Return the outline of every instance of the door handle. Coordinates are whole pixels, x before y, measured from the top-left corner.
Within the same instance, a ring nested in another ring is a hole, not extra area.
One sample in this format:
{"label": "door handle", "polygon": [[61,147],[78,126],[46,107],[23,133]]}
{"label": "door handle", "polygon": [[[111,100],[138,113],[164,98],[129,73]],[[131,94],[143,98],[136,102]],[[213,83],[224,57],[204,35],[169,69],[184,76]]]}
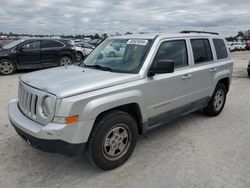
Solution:
{"label": "door handle", "polygon": [[182,78],[182,80],[190,79],[192,76],[191,74],[185,74]]}
{"label": "door handle", "polygon": [[213,72],[217,71],[217,69],[216,68],[212,68],[208,71]]}

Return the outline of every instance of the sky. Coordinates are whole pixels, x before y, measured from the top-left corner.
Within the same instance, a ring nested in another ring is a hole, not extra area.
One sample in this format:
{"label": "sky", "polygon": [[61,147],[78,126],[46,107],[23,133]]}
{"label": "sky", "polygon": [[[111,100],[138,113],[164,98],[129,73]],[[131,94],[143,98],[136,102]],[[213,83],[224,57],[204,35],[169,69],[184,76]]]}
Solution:
{"label": "sky", "polygon": [[28,33],[29,34],[66,34],[85,34],[104,33],[113,34],[117,32],[122,33],[129,31],[133,33],[149,32],[175,33],[184,30],[202,30],[218,32],[225,36],[236,35],[238,31],[250,29],[250,0],[0,0],[0,32]]}

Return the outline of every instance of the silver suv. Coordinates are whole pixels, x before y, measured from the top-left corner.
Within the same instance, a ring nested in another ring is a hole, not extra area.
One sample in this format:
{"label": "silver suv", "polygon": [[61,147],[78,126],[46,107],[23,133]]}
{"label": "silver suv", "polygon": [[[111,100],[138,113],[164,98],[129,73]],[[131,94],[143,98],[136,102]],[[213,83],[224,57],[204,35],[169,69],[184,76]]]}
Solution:
{"label": "silver suv", "polygon": [[[101,43],[85,60],[80,66],[70,66],[54,68],[26,74],[20,77],[18,98],[11,101],[9,105],[9,118],[17,133],[31,145],[42,150],[73,155],[85,152],[91,161],[98,167],[105,170],[113,169],[123,164],[131,156],[136,144],[138,134],[145,134],[150,130],[188,113],[201,109],[209,116],[217,116],[223,109],[230,84],[232,75],[233,64],[223,38],[214,33],[204,33],[187,32],[180,34],[168,35],[163,34],[131,35],[110,38]],[[113,46],[117,44],[121,44],[126,48],[121,56],[111,57],[103,54],[109,46]]]}

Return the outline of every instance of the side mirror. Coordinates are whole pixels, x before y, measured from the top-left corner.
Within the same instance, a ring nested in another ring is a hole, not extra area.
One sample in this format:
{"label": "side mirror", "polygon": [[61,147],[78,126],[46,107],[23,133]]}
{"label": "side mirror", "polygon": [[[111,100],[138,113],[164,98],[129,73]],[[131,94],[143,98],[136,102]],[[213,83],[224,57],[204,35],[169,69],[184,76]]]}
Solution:
{"label": "side mirror", "polygon": [[149,78],[150,77],[155,75],[156,74],[162,74],[169,73],[173,73],[175,68],[175,61],[171,60],[160,60],[156,62],[155,62],[151,68],[150,69],[148,73]]}

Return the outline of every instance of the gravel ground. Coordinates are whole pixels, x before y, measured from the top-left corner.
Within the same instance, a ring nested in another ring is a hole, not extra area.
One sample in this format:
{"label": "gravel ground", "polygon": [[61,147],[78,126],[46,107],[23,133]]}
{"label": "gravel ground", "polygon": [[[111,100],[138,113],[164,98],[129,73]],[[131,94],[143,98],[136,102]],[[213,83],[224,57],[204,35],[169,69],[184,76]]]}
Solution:
{"label": "gravel ground", "polygon": [[1,158],[0,163],[0,188],[12,188],[17,187],[21,188],[46,187],[50,188],[61,187],[131,187],[181,187],[185,188],[194,187],[219,187],[246,188],[250,187],[250,121],[249,110],[250,102],[249,98],[250,88],[250,79],[248,79],[246,70],[247,64],[247,60],[250,59],[250,52],[235,52],[231,54],[235,61],[235,65],[234,77],[225,108],[220,116],[213,118],[209,118],[198,112],[189,115],[150,132],[147,138],[141,136],[133,155],[124,165],[117,169],[107,172],[96,169],[82,156],[70,158],[57,154],[45,153],[29,147],[15,132],[9,122],[7,114],[7,106],[9,101],[17,95],[17,89],[18,77],[21,73],[10,76],[0,76],[0,154]]}

